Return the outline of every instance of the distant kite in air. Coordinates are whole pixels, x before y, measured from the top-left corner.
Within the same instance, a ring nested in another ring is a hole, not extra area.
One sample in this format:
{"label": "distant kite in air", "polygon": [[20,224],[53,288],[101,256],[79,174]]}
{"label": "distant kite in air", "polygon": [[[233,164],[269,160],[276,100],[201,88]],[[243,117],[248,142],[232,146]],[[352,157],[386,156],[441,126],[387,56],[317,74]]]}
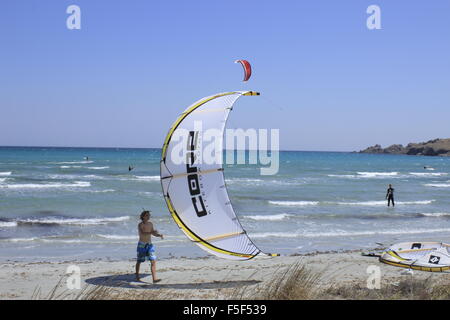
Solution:
{"label": "distant kite in air", "polygon": [[251,67],[250,63],[246,60],[236,60],[235,63],[240,63],[242,66],[244,70],[244,77],[243,81],[245,82],[248,81],[251,76],[252,70],[251,72]]}

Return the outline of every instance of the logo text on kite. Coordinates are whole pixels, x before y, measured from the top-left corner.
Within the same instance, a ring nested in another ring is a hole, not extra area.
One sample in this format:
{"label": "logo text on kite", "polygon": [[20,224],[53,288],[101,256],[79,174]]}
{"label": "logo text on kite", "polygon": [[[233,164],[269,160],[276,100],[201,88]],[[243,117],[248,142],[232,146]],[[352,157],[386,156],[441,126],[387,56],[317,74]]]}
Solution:
{"label": "logo text on kite", "polygon": [[[201,217],[207,215],[207,213],[202,196],[200,190],[200,186],[198,174],[197,175],[198,169],[194,164],[195,160],[195,152],[197,145],[198,131],[190,131],[187,143],[186,165],[188,185],[192,203],[196,213],[198,217]],[[199,209],[199,205],[202,207]]]}

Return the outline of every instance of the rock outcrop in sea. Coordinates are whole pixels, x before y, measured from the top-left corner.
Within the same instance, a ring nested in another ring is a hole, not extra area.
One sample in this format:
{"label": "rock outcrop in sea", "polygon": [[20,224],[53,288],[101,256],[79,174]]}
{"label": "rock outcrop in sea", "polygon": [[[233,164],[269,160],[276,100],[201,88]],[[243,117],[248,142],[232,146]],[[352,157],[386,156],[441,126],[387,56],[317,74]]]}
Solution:
{"label": "rock outcrop in sea", "polygon": [[413,155],[436,156],[450,156],[450,139],[434,139],[426,142],[416,143],[410,143],[406,146],[399,144],[395,144],[390,146],[386,148],[382,148],[381,145],[377,144],[360,151],[358,153],[388,154],[398,154]]}

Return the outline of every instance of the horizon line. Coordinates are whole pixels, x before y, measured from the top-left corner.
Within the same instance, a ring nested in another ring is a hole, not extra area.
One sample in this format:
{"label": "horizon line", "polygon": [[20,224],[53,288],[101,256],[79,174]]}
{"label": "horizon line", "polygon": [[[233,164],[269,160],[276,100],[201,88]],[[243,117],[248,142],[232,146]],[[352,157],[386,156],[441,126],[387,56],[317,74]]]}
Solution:
{"label": "horizon line", "polygon": [[[92,147],[80,146],[36,146],[14,145],[0,145],[0,148],[60,148],[89,149],[157,149],[161,150],[163,147],[102,147],[96,146]],[[279,150],[279,152],[327,152],[348,153],[359,153],[359,151],[343,151],[321,150],[304,150],[287,149],[283,150]],[[252,149],[223,149],[223,151],[259,151]],[[265,151],[270,151],[269,149]]]}

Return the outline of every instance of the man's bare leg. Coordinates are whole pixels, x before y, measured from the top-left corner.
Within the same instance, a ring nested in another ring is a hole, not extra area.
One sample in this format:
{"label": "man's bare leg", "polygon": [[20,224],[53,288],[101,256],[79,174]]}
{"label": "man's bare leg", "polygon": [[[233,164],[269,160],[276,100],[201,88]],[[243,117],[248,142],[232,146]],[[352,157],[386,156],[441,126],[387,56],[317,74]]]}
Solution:
{"label": "man's bare leg", "polygon": [[161,279],[157,279],[156,276],[156,261],[152,260],[151,263],[151,269],[153,281],[153,283],[157,283],[157,282],[161,281]]}
{"label": "man's bare leg", "polygon": [[136,275],[135,273],[136,277],[136,280],[139,281],[140,281],[139,272],[140,268],[140,264],[142,263],[138,262],[136,264],[135,270],[136,268]]}

